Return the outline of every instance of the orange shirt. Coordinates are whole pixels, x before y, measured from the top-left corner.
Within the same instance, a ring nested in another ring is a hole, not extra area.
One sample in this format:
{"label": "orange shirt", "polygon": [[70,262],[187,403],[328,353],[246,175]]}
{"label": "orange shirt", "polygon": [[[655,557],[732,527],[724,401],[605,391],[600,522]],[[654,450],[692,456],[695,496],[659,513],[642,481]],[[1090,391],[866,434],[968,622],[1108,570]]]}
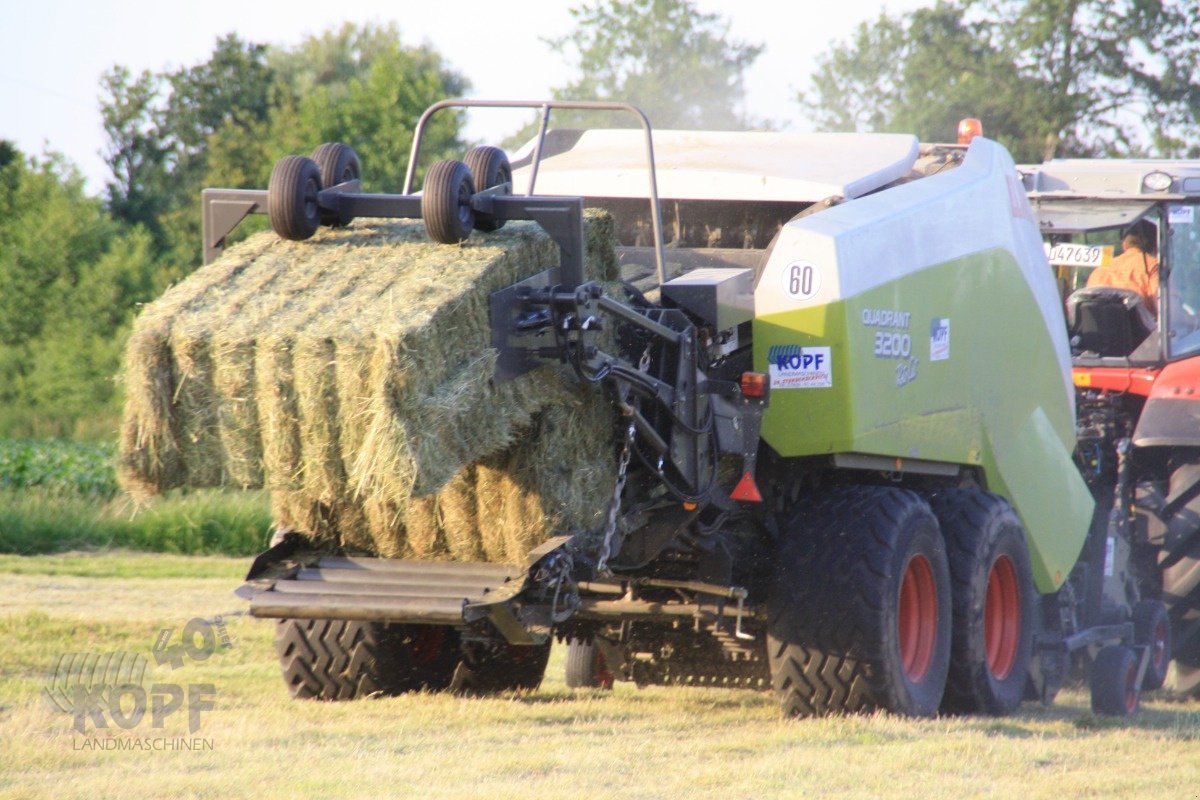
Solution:
{"label": "orange shirt", "polygon": [[1157,295],[1159,286],[1158,257],[1144,253],[1140,248],[1130,246],[1107,265],[1095,269],[1087,280],[1087,287],[1097,286],[1131,290],[1139,293],[1150,310],[1157,312]]}

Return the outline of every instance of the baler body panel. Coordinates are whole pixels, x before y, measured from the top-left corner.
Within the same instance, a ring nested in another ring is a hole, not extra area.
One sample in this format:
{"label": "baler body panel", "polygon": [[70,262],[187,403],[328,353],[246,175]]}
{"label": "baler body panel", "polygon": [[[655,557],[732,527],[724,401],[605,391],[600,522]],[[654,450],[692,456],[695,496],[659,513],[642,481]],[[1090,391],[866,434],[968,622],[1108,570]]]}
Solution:
{"label": "baler body panel", "polygon": [[754,366],[771,375],[772,401],[763,423],[763,439],[783,457],[852,453],[979,466],[989,489],[1009,498],[1027,526],[1037,585],[1050,592],[1066,579],[1087,533],[1094,503],[1072,462],[1075,422],[1069,352],[1058,298],[1033,217],[1007,153],[993,143],[977,139],[958,169],[882,191],[789,223],[780,234],[755,287]]}

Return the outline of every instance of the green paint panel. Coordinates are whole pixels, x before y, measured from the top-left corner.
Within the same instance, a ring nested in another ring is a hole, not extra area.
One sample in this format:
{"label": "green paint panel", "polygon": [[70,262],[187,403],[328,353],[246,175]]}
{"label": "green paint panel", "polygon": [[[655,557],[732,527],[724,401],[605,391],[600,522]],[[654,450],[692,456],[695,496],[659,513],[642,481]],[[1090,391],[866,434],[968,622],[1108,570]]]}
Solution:
{"label": "green paint panel", "polygon": [[1012,254],[996,249],[928,268],[839,302],[764,316],[754,321],[755,368],[791,377],[802,373],[798,354],[822,354],[828,348],[831,385],[818,388],[780,388],[774,383],[762,437],[784,457],[850,452],[982,466],[990,489],[1009,498],[1027,526],[1038,587],[1047,592],[1060,584],[1077,556],[1090,521],[1091,501],[1071,459],[1075,433],[1072,407],[1052,341],[1033,294]]}

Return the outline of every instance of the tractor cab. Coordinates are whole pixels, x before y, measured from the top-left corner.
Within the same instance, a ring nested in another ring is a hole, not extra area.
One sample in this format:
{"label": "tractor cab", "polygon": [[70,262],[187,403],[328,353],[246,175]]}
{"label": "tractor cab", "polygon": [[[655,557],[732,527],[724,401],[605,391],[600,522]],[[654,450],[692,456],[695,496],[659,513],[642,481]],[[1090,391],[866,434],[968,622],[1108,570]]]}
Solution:
{"label": "tractor cab", "polygon": [[1054,269],[1065,304],[1073,360],[1077,367],[1120,367],[1159,368],[1169,362],[1200,354],[1200,212],[1200,162],[1153,160],[1078,160],[1054,160],[1038,166],[1019,168],[1044,239],[1047,258]]}

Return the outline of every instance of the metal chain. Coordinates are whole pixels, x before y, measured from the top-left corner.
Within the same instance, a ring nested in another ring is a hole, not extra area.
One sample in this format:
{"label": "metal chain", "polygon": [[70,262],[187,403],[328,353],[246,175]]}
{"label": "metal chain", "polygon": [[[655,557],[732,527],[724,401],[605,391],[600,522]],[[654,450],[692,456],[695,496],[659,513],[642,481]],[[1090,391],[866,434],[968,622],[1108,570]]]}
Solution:
{"label": "metal chain", "polygon": [[631,459],[632,447],[636,434],[636,429],[632,418],[627,427],[626,434],[618,465],[618,473],[604,531],[604,537],[600,550],[597,566],[598,572],[602,574],[608,571],[607,562],[612,552],[612,541],[617,529],[617,520],[626,479],[627,471]]}

